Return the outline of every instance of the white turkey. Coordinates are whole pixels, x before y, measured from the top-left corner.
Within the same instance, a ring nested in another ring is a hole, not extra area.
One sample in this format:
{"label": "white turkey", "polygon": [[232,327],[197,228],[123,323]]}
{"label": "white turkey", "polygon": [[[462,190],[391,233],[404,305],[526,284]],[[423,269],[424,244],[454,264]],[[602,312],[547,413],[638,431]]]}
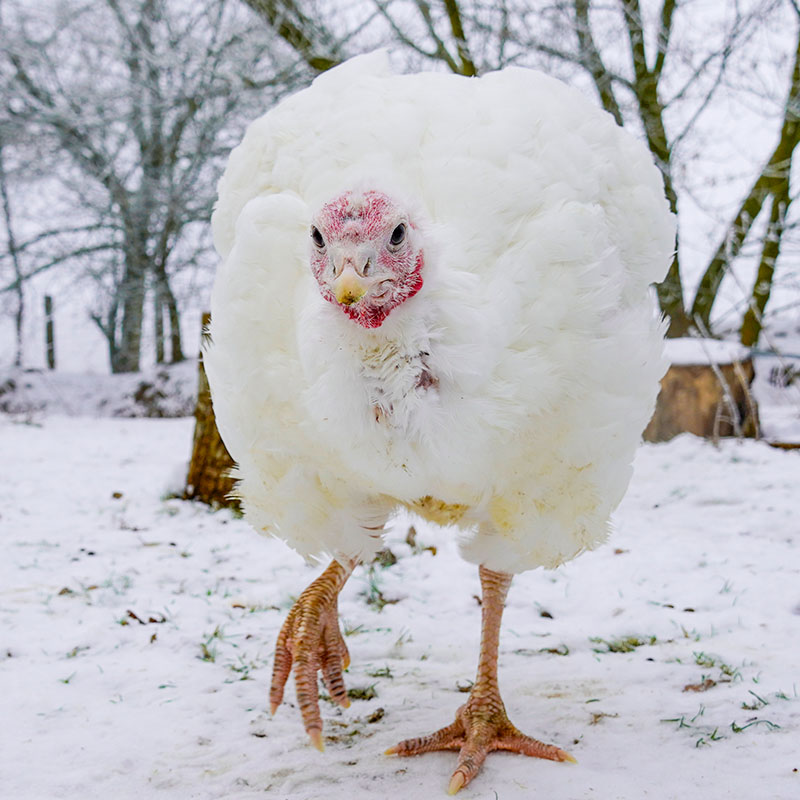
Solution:
{"label": "white turkey", "polygon": [[380,549],[382,529],[399,506],[458,531],[463,557],[479,567],[483,595],[481,652],[475,684],[453,723],[430,735],[402,742],[388,751],[404,756],[445,748],[460,751],[448,790],[454,794],[477,774],[489,750],[502,749],[557,760],[573,760],[565,751],[522,734],[508,720],[497,685],[497,653],[503,603],[514,573],[558,565],[606,539],[610,515],[627,489],[634,454],[664,371],[662,331],[649,284],[664,278],[674,245],[674,228],[658,173],[645,148],[577,91],[534,71],[512,68],[474,79],[442,74],[393,75],[385,53],[375,53],[336,67],[253,123],[229,160],[213,219],[214,242],[222,257],[212,296],[211,344],[205,356],[219,429],[234,460],[247,518],[258,531],[280,537],[307,558],[330,558],[330,566],[302,593],[278,635],[270,697],[274,714],[292,670],[303,723],[313,744],[322,749],[322,722],[318,706],[318,670],[333,700],[348,706],[342,671],[350,661],[337,621],[337,595],[355,566]]}

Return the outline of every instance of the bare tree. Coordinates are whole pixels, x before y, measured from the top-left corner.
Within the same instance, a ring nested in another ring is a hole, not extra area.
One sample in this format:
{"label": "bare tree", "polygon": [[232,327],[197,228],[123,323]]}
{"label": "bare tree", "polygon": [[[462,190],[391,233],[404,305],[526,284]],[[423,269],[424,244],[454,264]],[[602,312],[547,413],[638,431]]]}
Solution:
{"label": "bare tree", "polygon": [[274,86],[283,86],[284,77],[271,56],[270,39],[255,31],[258,23],[237,0],[176,4],[165,0],[105,1],[61,0],[45,12],[21,2],[4,3],[2,71],[10,90],[2,115],[29,135],[18,146],[35,156],[45,149],[53,174],[38,176],[43,186],[57,182],[56,194],[62,217],[56,225],[43,225],[39,214],[39,230],[16,244],[16,254],[28,267],[3,289],[16,291],[22,280],[59,265],[91,275],[101,291],[92,317],[106,338],[113,372],[138,370],[147,296],[152,297],[157,360],[165,360],[167,347],[171,361],[183,359],[179,308],[174,286],[183,270],[197,263],[209,246],[207,229],[220,162],[241,128],[241,109],[253,87],[262,89],[259,107],[269,103]]}

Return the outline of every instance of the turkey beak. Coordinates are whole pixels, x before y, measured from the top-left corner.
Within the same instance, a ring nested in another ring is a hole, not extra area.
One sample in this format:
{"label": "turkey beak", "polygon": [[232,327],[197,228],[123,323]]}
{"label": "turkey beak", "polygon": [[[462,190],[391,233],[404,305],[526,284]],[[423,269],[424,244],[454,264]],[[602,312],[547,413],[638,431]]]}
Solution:
{"label": "turkey beak", "polygon": [[349,306],[359,301],[366,293],[369,287],[369,283],[359,276],[352,266],[348,265],[334,281],[332,286],[335,298],[337,302],[343,305]]}

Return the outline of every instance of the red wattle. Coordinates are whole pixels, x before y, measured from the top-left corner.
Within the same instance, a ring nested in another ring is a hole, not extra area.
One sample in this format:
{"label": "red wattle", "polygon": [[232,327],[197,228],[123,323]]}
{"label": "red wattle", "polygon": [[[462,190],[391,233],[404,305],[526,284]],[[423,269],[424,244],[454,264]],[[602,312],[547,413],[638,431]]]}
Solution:
{"label": "red wattle", "polygon": [[[421,251],[417,258],[415,268],[397,288],[395,297],[399,297],[396,302],[380,306],[372,306],[367,303],[362,304],[361,302],[348,306],[344,305],[340,306],[346,315],[364,328],[371,329],[380,327],[392,310],[417,293],[423,287],[423,279],[421,273],[423,262],[423,255]],[[337,301],[331,296],[326,297],[337,306]]]}

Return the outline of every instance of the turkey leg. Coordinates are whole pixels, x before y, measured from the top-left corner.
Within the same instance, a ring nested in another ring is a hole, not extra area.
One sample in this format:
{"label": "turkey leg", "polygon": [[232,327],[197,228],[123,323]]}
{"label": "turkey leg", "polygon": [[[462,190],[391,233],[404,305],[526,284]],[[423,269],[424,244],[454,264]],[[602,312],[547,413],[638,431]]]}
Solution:
{"label": "turkey leg", "polygon": [[338,595],[357,563],[353,560],[344,564],[334,559],[323,573],[306,588],[292,607],[280,631],[276,644],[271,685],[269,696],[271,713],[275,713],[283,698],[284,688],[290,673],[294,669],[296,696],[305,729],[313,745],[321,752],[324,748],[322,734],[322,721],[319,709],[317,672],[321,669],[323,681],[332,699],[343,708],[350,706],[341,671],[349,665],[349,654],[339,627],[338,616]]}
{"label": "turkey leg", "polygon": [[576,761],[573,757],[559,748],[521,734],[509,720],[498,689],[497,664],[499,637],[504,603],[513,575],[490,570],[481,565],[480,576],[482,591],[482,629],[480,653],[477,675],[467,703],[459,708],[454,723],[428,736],[406,740],[388,750],[386,754],[414,755],[437,750],[460,750],[456,769],[450,780],[448,794],[454,794],[471,781],[479,771],[488,753],[494,750],[504,750],[556,761]]}

